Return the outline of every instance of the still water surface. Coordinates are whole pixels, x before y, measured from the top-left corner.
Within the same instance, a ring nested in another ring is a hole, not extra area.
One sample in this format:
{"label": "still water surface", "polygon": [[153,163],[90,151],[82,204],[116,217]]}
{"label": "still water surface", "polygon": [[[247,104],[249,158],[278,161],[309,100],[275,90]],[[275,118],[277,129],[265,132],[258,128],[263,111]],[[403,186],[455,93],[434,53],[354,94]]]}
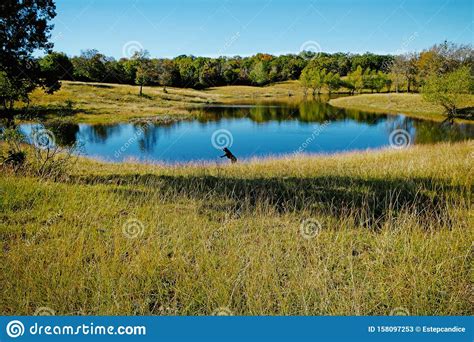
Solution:
{"label": "still water surface", "polygon": [[[54,133],[55,140],[58,145],[71,145],[79,142],[81,146],[81,153],[94,158],[115,162],[131,159],[143,161],[175,163],[179,162],[202,161],[228,162],[218,157],[223,154],[220,148],[227,146],[240,159],[285,155],[297,152],[308,153],[329,153],[380,148],[390,146],[390,142],[404,144],[408,139],[410,144],[418,144],[469,139],[474,138],[474,125],[466,124],[450,125],[410,118],[401,115],[376,114],[335,108],[326,103],[314,101],[290,102],[269,102],[252,105],[219,106],[199,108],[194,111],[198,119],[161,124],[157,123],[124,123],[101,125],[77,124],[48,124],[43,127]],[[27,134],[31,134],[31,129],[41,127],[37,124],[23,124],[20,129]],[[393,135],[395,130],[403,130],[409,133],[407,137],[402,133]]]}

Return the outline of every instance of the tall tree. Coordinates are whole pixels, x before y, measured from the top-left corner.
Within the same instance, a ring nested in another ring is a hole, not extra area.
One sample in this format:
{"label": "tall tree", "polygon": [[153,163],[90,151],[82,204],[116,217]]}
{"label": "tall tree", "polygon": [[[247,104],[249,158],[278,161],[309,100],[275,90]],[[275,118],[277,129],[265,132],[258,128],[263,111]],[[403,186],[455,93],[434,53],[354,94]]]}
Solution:
{"label": "tall tree", "polygon": [[158,74],[158,80],[160,85],[163,86],[163,91],[166,92],[166,87],[175,85],[180,83],[179,81],[180,75],[178,70],[174,62],[170,60],[162,60],[159,64],[157,72]]}
{"label": "tall tree", "polygon": [[70,60],[66,54],[57,52],[53,52],[48,54],[39,60],[40,66],[44,73],[49,73],[56,76],[59,80],[72,80],[73,72],[73,66]]}
{"label": "tall tree", "polygon": [[338,73],[329,72],[325,77],[324,82],[328,90],[329,95],[330,94],[334,91],[337,91],[341,86],[340,77]]}
{"label": "tall tree", "polygon": [[262,60],[262,61],[257,62],[252,69],[250,73],[250,78],[253,83],[258,85],[262,85],[268,83],[269,81],[269,71],[268,62]]}
{"label": "tall tree", "polygon": [[468,94],[472,93],[474,86],[469,67],[467,66],[463,66],[454,71],[440,75],[434,74],[428,78],[422,89],[422,93],[425,100],[443,106],[449,118],[455,117],[464,97]]}
{"label": "tall tree", "polygon": [[354,90],[360,93],[364,87],[363,68],[359,65],[353,72],[349,73],[347,77],[346,82],[348,82]]}
{"label": "tall tree", "polygon": [[54,45],[48,41],[52,27],[48,22],[56,16],[54,0],[3,0],[1,5],[0,18],[0,76],[2,84],[7,84],[9,91],[1,91],[2,108],[0,116],[12,119],[14,102],[20,99],[27,100],[29,93],[37,87],[42,87],[48,94],[60,88],[58,80],[51,79],[51,74],[46,75],[42,72],[37,60],[32,56],[35,51],[42,50],[49,53]]}
{"label": "tall tree", "polygon": [[153,68],[149,58],[149,54],[146,50],[142,50],[134,53],[132,60],[137,64],[136,70],[136,74],[135,83],[140,86],[139,91],[139,96],[143,96],[143,86],[148,84],[152,82],[153,78]]}
{"label": "tall tree", "polygon": [[313,97],[316,93],[320,95],[322,87],[325,83],[327,73],[326,69],[320,69],[314,68],[312,69],[311,70],[311,78],[310,87],[313,89],[312,93]]}
{"label": "tall tree", "polygon": [[[406,54],[400,55],[395,57],[391,66],[391,72],[396,75],[396,79],[402,78],[405,81],[407,92],[410,92],[416,80],[417,72],[418,72],[417,67],[417,56],[414,54]],[[398,83],[396,86],[397,93],[399,90]]]}
{"label": "tall tree", "polygon": [[300,82],[303,87],[304,94],[305,96],[307,95],[307,91],[311,86],[311,77],[312,79],[311,71],[313,71],[309,68],[304,68],[300,76]]}

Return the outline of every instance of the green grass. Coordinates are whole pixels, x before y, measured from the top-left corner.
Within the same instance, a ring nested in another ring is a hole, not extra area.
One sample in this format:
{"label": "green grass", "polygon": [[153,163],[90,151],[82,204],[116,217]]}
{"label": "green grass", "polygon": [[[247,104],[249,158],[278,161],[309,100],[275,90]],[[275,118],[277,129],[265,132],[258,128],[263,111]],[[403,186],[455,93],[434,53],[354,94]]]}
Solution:
{"label": "green grass", "polygon": [[[472,261],[473,221],[471,205],[473,143],[466,142],[330,156],[304,157],[258,161],[225,166],[207,165],[172,166],[137,164],[105,164],[83,159],[75,166],[67,180],[54,182],[0,173],[0,234],[2,246],[0,312],[5,315],[33,314],[39,307],[49,307],[58,314],[109,314],[113,315],[176,314],[203,315],[224,308],[243,315],[386,315],[400,307],[415,315],[472,315]],[[301,223],[316,220],[322,228],[313,238],[305,238],[300,231]],[[123,232],[133,233],[133,221],[144,229],[135,239]]]}
{"label": "green grass", "polygon": [[73,119],[77,121],[89,123],[103,123],[114,122],[159,115],[175,115],[182,118],[189,117],[191,107],[201,104],[212,103],[216,101],[216,97],[199,91],[190,89],[169,88],[166,94],[161,87],[143,87],[144,96],[138,96],[138,86],[111,84],[91,83],[73,82],[63,81],[61,89],[52,95],[45,95],[41,90],[36,90],[31,97],[31,106],[45,113],[47,118],[52,118],[56,116],[55,109],[64,105],[68,100],[73,101],[74,107],[77,112]]}
{"label": "green grass", "polygon": [[[392,93],[385,93],[383,94],[365,94],[338,98],[330,100],[330,104],[337,107],[360,110],[369,112],[398,114],[400,113],[412,117],[437,121],[442,121],[446,118],[443,107],[432,104],[424,100],[420,94]],[[461,107],[474,107],[474,95],[466,95],[465,100]],[[467,122],[467,120],[455,119],[459,122]]]}
{"label": "green grass", "polygon": [[144,96],[138,96],[139,86],[111,84],[75,82],[63,81],[61,89],[50,96],[38,89],[32,93],[30,107],[34,113],[38,113],[48,119],[56,118],[61,112],[67,101],[72,101],[74,105],[74,121],[94,124],[126,121],[133,119],[155,116],[175,116],[179,119],[184,119],[193,116],[192,109],[200,105],[220,103],[229,103],[260,98],[273,98],[288,97],[288,93],[299,94],[300,87],[297,81],[279,83],[265,87],[229,86],[199,90],[168,87],[166,94],[161,87],[143,87]]}

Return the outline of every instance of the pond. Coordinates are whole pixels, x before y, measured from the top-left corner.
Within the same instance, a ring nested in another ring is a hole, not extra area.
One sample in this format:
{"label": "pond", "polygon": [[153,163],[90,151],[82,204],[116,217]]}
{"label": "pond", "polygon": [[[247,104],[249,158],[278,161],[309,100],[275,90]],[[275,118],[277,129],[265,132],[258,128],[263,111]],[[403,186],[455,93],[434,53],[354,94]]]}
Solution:
{"label": "pond", "polygon": [[313,101],[265,102],[253,104],[202,107],[192,110],[197,119],[165,123],[153,123],[147,122],[92,125],[86,124],[21,124],[20,129],[26,134],[31,134],[32,130],[38,128],[45,128],[53,133],[56,144],[66,146],[77,143],[81,144],[81,153],[87,156],[113,162],[119,162],[131,159],[138,161],[176,163],[195,161],[228,162],[226,158],[221,158],[223,147],[228,147],[238,159],[288,155],[296,153],[331,153],[388,147],[401,148],[411,144],[420,144],[444,141],[457,141],[474,137],[474,125],[466,124],[451,125],[411,118],[401,115],[376,114],[359,111],[335,108],[324,102]]}

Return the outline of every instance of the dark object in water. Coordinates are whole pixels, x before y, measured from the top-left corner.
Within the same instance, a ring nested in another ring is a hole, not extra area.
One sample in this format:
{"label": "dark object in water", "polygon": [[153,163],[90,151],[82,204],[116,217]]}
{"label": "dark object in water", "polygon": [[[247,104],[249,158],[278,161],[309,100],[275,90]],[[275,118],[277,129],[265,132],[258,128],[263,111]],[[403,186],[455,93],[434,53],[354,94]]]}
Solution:
{"label": "dark object in water", "polygon": [[220,156],[221,158],[226,157],[231,160],[232,164],[233,163],[237,162],[237,159],[228,148],[223,148],[223,150],[225,153],[224,155]]}

